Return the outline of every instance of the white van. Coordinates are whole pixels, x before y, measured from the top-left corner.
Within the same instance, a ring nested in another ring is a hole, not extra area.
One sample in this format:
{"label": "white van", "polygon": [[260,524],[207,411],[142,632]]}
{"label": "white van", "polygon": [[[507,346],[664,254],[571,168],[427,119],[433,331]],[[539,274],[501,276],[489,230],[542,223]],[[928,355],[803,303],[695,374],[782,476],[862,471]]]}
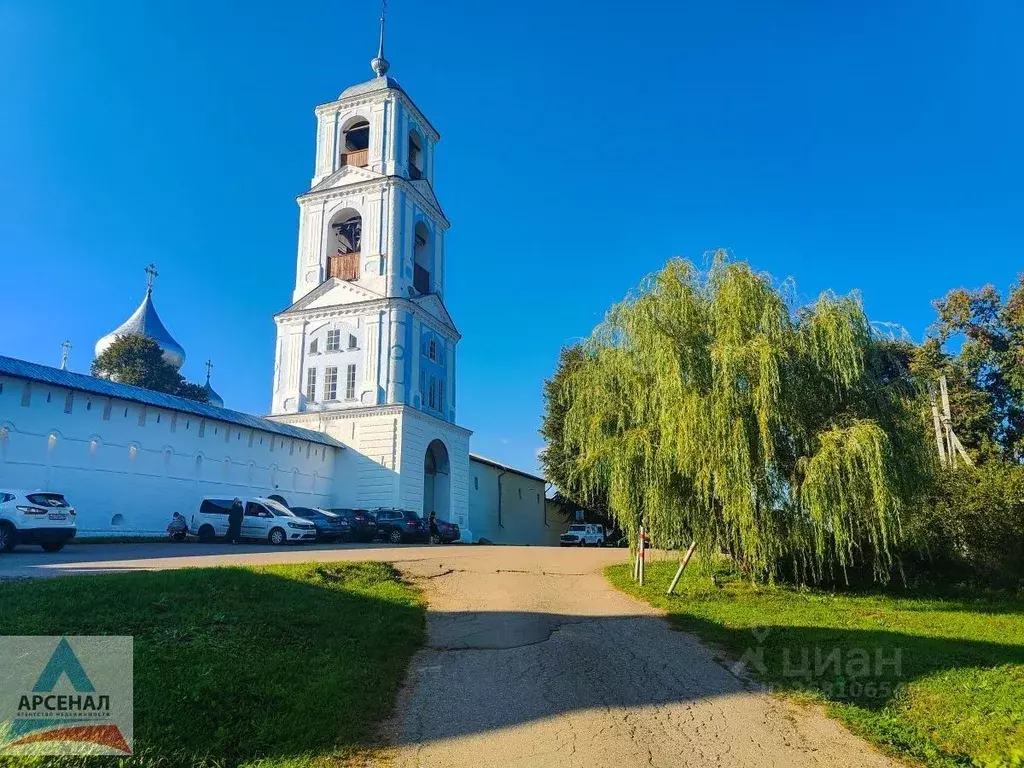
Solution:
{"label": "white van", "polygon": [[[242,502],[244,511],[241,528],[241,538],[246,539],[266,541],[273,545],[278,546],[290,541],[314,541],[316,536],[314,524],[298,517],[277,501],[261,497],[239,497]],[[195,533],[201,541],[212,541],[227,536],[229,515],[235,497],[216,496],[203,498],[198,512],[192,515],[189,525],[190,531]]]}

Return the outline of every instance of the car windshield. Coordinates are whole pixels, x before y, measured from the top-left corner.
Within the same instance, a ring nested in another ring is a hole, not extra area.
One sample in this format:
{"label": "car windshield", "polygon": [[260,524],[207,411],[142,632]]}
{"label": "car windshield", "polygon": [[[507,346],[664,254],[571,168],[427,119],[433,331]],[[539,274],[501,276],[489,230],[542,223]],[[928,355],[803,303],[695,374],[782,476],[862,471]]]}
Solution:
{"label": "car windshield", "polygon": [[68,507],[69,505],[63,495],[58,493],[33,493],[27,495],[26,498],[30,503],[46,507]]}
{"label": "car windshield", "polygon": [[340,517],[340,516],[332,512],[326,510],[318,509],[314,511],[328,519],[336,519]]}
{"label": "car windshield", "polygon": [[572,525],[569,529],[570,532],[586,532],[586,525]]}
{"label": "car windshield", "polygon": [[277,516],[295,517],[295,515],[289,510],[278,502],[269,499],[265,499],[260,502]]}

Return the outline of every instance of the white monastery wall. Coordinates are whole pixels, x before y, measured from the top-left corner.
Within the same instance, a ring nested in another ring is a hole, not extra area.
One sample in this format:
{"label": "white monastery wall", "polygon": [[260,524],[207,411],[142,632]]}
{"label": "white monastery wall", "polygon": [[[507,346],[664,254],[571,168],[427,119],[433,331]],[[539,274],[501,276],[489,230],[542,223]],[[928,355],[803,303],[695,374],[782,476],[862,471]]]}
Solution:
{"label": "white monastery wall", "polygon": [[78,511],[79,534],[162,534],[173,512],[192,513],[204,495],[281,495],[292,505],[334,506],[339,448],[180,412],[3,375],[0,379],[0,487],[23,489],[48,489],[63,492]]}

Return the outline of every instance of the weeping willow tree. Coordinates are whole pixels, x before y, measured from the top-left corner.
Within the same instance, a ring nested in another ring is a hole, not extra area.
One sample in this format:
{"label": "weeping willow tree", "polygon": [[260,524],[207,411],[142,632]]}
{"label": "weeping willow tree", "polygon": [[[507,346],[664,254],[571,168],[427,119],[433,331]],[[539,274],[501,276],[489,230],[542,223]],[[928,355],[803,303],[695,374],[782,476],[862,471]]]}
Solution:
{"label": "weeping willow tree", "polygon": [[857,297],[823,294],[811,305],[797,309],[770,278],[719,254],[706,274],[687,261],[675,260],[647,279],[637,292],[612,308],[584,346],[584,353],[552,396],[564,411],[562,438],[574,489],[605,499],[611,515],[633,541],[642,523],[657,543],[688,543],[692,537],[703,551],[729,554],[753,578],[773,579],[782,574],[803,582],[843,576],[851,566],[870,567],[876,580],[888,580],[905,508],[916,503],[931,469],[916,388],[894,370],[882,344],[876,341]]}

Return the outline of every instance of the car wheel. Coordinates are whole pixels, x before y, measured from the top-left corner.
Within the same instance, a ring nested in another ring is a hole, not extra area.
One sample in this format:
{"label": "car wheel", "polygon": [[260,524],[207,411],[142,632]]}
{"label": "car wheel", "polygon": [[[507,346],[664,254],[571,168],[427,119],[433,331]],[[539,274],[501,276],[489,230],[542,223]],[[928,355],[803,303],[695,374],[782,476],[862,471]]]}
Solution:
{"label": "car wheel", "polygon": [[281,546],[286,542],[287,536],[284,530],[280,528],[275,528],[270,531],[268,538],[270,544],[276,546]]}
{"label": "car wheel", "polygon": [[61,551],[65,545],[64,543],[52,542],[42,543],[41,546],[44,552],[53,553]]}
{"label": "car wheel", "polygon": [[200,527],[197,534],[199,541],[206,543],[213,542],[215,539],[215,531],[212,525],[207,524]]}
{"label": "car wheel", "polygon": [[12,551],[15,545],[15,535],[13,527],[8,523],[0,521],[0,552],[8,552]]}
{"label": "car wheel", "polygon": [[390,532],[388,536],[388,540],[393,544],[401,544],[403,537],[401,530],[395,529]]}

